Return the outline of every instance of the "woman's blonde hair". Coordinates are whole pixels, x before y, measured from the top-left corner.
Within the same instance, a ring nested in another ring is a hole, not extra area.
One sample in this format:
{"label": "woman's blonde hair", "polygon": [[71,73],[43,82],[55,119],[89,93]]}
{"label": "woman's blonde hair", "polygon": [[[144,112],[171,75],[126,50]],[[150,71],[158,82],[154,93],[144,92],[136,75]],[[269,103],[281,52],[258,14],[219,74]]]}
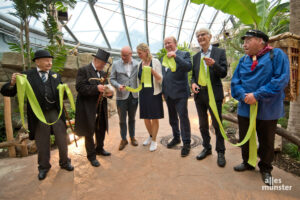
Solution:
{"label": "woman's blonde hair", "polygon": [[136,48],[138,50],[140,50],[144,52],[147,52],[147,61],[146,59],[147,62],[152,60],[152,54],[150,53],[150,49],[148,45],[144,43],[140,43]]}

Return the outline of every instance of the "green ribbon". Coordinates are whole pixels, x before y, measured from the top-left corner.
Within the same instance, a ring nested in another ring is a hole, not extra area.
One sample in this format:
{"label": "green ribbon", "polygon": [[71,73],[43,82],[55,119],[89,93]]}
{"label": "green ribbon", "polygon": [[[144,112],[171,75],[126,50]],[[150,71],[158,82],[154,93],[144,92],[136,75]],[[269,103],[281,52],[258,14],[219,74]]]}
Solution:
{"label": "green ribbon", "polygon": [[198,84],[202,86],[206,86],[207,84],[206,78],[207,74],[205,74],[204,64],[203,57],[200,62],[201,62],[200,65],[200,69],[198,79]]}
{"label": "green ribbon", "polygon": [[143,66],[141,78],[141,81],[138,87],[139,88],[132,88],[128,86],[126,86],[126,90],[131,92],[135,93],[139,92],[142,88],[142,83],[144,83],[144,87],[146,88],[150,88],[152,87],[151,74],[152,74],[151,71],[152,68],[149,66]]}
{"label": "green ribbon", "polygon": [[172,72],[176,72],[176,63],[174,57],[168,58],[166,54],[163,58],[163,60],[162,65],[168,68],[170,68],[170,69]]}
{"label": "green ribbon", "polygon": [[17,91],[19,107],[23,127],[25,127],[24,116],[24,107],[25,95],[28,100],[33,112],[40,121],[48,125],[52,125],[56,123],[59,120],[62,113],[63,107],[63,101],[64,93],[65,91],[69,99],[72,110],[76,111],[75,110],[75,106],[72,93],[67,84],[59,84],[57,88],[59,91],[60,111],[58,117],[54,122],[50,123],[47,122],[38,101],[30,84],[27,79],[27,76],[23,74],[24,75],[17,75],[16,78]]}
{"label": "green ribbon", "polygon": [[[249,155],[248,164],[249,164],[254,167],[256,166],[257,156],[256,132],[256,121],[258,105],[257,102],[254,104],[250,105],[250,124],[246,135],[242,141],[240,143],[234,144],[230,143],[234,146],[240,146],[244,145],[249,139]],[[225,140],[229,141],[222,124],[219,116],[217,108],[213,91],[210,78],[209,67],[207,67],[206,80],[208,90],[209,102],[210,107],[219,125],[220,131],[222,135]],[[201,71],[203,71],[203,73],[205,69],[203,59],[202,57],[200,66],[199,77],[200,77]],[[200,78],[198,83],[200,86],[202,82],[199,82]]]}

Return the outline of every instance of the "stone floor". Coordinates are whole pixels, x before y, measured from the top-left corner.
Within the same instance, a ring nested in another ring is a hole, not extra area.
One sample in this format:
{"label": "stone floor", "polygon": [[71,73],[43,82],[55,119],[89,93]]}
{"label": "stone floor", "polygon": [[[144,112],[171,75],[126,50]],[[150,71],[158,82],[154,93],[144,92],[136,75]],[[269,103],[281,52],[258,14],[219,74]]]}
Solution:
{"label": "stone floor", "polygon": [[[51,151],[51,161],[52,167],[46,179],[42,181],[37,180],[37,155],[22,158],[9,158],[0,160],[0,199],[29,199],[80,200],[84,199],[91,200],[97,199],[106,200],[187,200],[212,199],[300,199],[300,178],[274,167],[273,175],[277,182],[274,186],[281,186],[275,191],[264,191],[260,174],[258,170],[238,173],[233,171],[233,167],[241,162],[241,150],[226,143],[227,149],[226,153],[227,165],[223,168],[218,167],[216,163],[217,157],[216,153],[202,161],[198,161],[194,158],[202,149],[201,144],[192,149],[190,155],[184,158],[180,158],[180,150],[168,149],[160,143],[162,138],[171,134],[171,129],[168,123],[167,109],[165,105],[165,118],[160,121],[160,127],[158,135],[158,150],[151,153],[147,147],[142,146],[142,141],[148,137],[143,121],[137,115],[136,128],[136,137],[140,144],[137,148],[129,145],[122,151],[117,150],[120,140],[118,120],[118,116],[114,115],[110,120],[110,132],[105,141],[105,149],[113,153],[111,157],[97,157],[101,164],[99,168],[92,167],[86,158],[83,139],[79,139],[77,149],[73,143],[69,147],[69,154],[75,167],[74,172],[68,172],[59,168],[58,163],[58,150]],[[197,116],[194,101],[189,101],[189,112],[192,134],[201,138],[199,133]],[[292,190],[283,191],[283,184]],[[213,134],[212,139],[213,148],[215,145],[215,138]]]}

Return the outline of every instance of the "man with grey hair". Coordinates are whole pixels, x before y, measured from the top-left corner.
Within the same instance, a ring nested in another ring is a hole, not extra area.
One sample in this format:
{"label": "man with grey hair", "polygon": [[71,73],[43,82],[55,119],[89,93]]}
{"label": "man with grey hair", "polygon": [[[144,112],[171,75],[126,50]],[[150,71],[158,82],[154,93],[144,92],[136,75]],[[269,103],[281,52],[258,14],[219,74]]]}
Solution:
{"label": "man with grey hair", "polygon": [[134,146],[138,146],[138,142],[135,138],[135,117],[138,104],[138,93],[133,93],[126,90],[126,85],[133,88],[137,88],[138,62],[132,58],[132,49],[128,46],[126,46],[121,49],[121,59],[113,64],[110,79],[111,84],[115,87],[116,90],[117,106],[119,118],[120,130],[121,137],[122,139],[119,146],[119,150],[123,150],[128,143],[126,136],[127,132],[126,117],[128,112],[128,121],[129,133],[131,140],[131,144]]}
{"label": "man with grey hair", "polygon": [[[213,47],[210,43],[212,36],[210,30],[206,28],[200,28],[196,33],[197,40],[201,48],[200,52],[193,56],[193,67],[191,85],[192,83],[192,91],[195,93],[194,98],[198,114],[199,120],[200,130],[203,140],[203,146],[204,148],[201,153],[197,156],[197,160],[202,160],[207,156],[212,154],[210,140],[209,127],[207,111],[208,109],[212,117],[212,123],[215,130],[216,140],[216,145],[215,149],[218,154],[217,164],[221,167],[225,166],[226,162],[224,154],[225,154],[225,150],[224,139],[220,132],[219,125],[215,117],[209,104],[208,87],[207,88],[206,76],[210,77],[213,92],[219,116],[222,122],[222,103],[224,95],[221,79],[227,75],[227,63],[225,50],[215,47]],[[200,67],[202,57],[203,58],[204,68]],[[209,71],[209,74],[206,73]]]}

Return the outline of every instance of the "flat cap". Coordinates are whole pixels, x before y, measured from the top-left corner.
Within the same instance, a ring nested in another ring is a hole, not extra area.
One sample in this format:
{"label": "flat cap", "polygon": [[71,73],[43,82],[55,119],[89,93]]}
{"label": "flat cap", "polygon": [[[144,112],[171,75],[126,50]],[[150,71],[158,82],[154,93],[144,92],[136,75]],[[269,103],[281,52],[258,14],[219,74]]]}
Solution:
{"label": "flat cap", "polygon": [[267,35],[263,32],[258,30],[252,29],[254,30],[248,30],[245,34],[245,35],[240,38],[243,40],[247,37],[254,37],[261,38],[266,42],[268,42],[269,38],[268,35]]}

